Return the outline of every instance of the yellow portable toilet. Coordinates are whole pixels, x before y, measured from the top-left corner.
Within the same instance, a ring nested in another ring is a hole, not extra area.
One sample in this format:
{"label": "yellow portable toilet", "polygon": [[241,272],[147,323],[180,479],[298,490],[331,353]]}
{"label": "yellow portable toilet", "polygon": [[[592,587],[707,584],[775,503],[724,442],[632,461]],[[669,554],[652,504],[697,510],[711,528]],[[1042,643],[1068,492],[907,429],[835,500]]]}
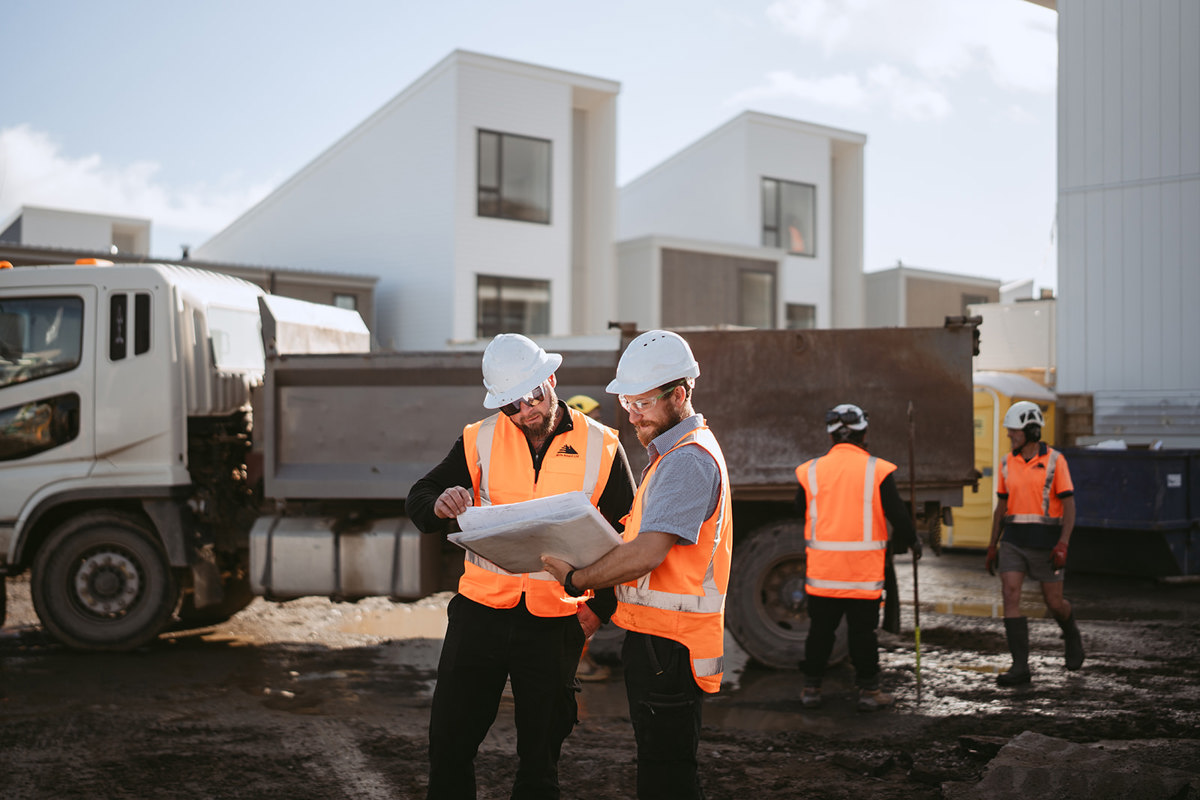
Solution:
{"label": "yellow portable toilet", "polygon": [[1000,459],[1009,449],[1009,441],[1002,425],[1004,414],[1013,403],[1022,400],[1034,401],[1042,408],[1046,421],[1042,436],[1043,441],[1053,444],[1056,397],[1053,392],[1040,384],[1019,374],[989,371],[974,372],[974,427],[975,467],[981,474],[978,492],[964,491],[964,505],[954,513],[954,526],[943,529],[944,546],[953,547],[986,548],[989,542],[994,508],[996,503],[994,477],[999,471]]}

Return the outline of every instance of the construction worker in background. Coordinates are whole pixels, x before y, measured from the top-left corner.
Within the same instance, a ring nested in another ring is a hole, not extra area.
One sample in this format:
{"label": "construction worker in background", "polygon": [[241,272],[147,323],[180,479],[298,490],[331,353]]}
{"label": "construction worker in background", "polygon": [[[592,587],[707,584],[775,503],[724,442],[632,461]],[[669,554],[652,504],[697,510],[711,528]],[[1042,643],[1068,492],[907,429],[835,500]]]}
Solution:
{"label": "construction worker in background", "polygon": [[636,337],[622,354],[608,392],[617,395],[649,457],[623,536],[624,542],[593,564],[575,566],[545,555],[542,562],[572,596],[599,587],[616,586],[618,607],[612,621],[628,631],[621,651],[629,709],[637,746],[637,794],[644,800],[703,797],[697,759],[703,695],[719,691],[723,669],[724,606],[728,583],[732,542],[731,500],[728,472],[721,449],[702,416],[693,410],[691,396],[700,369],[686,341],[676,333],[654,330]]}
{"label": "construction worker in background", "polygon": [[[595,682],[607,681],[611,676],[611,669],[606,665],[597,663],[589,652],[590,637],[584,644],[576,674],[577,678],[582,681]],[[575,394],[566,401],[568,407],[576,410],[596,420],[600,420],[600,404],[593,398],[587,395]]]}
{"label": "construction worker in background", "polygon": [[998,685],[1011,686],[1030,683],[1028,619],[1020,611],[1021,588],[1026,574],[1041,583],[1044,601],[1061,628],[1065,641],[1065,665],[1068,670],[1078,670],[1085,659],[1082,640],[1070,603],[1063,595],[1064,568],[1076,514],[1073,486],[1066,458],[1040,440],[1045,419],[1040,408],[1031,401],[1018,401],[1009,408],[1003,420],[1013,451],[1003,456],[996,485],[998,498],[985,565],[990,575],[1000,570],[1006,638],[1012,657],[1012,668],[996,677]]}
{"label": "construction worker in background", "polygon": [[[512,574],[469,552],[457,592],[448,605],[448,623],[439,663],[429,730],[430,775],[427,798],[475,798],[475,754],[495,719],[507,679],[511,683],[517,734],[517,771],[511,798],[559,798],[558,763],[561,747],[577,720],[575,672],[584,642],[612,613],[617,602],[612,591],[568,598],[557,581],[545,573]],[[519,334],[500,334],[486,347],[482,362],[485,407],[502,412],[466,426],[444,460],[411,488],[406,501],[407,514],[422,532],[445,534],[457,528],[454,520],[471,506],[507,504],[574,491],[585,491],[603,516],[618,529],[634,498],[633,476],[615,431],[564,405],[555,394],[555,372],[563,359]]]}
{"label": "construction worker in background", "polygon": [[914,560],[921,557],[921,548],[909,512],[899,494],[893,475],[897,466],[867,452],[868,414],[855,404],[841,404],[826,412],[825,425],[833,446],[826,454],[808,461],[795,468],[799,486],[795,501],[797,513],[804,522],[806,553],[806,594],[810,624],[805,646],[805,685],[800,696],[803,708],[816,708],[822,706],[822,681],[840,620],[846,616],[849,648],[858,690],[857,708],[865,712],[892,706],[894,697],[880,689],[877,632],[889,541],[888,522],[892,525],[894,553],[903,553],[911,548]]}

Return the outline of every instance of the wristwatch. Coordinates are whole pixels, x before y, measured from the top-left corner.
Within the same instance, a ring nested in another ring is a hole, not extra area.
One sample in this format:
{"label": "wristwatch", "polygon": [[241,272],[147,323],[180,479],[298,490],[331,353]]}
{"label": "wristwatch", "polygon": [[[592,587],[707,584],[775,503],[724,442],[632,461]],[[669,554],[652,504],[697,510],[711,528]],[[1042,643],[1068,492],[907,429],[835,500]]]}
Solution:
{"label": "wristwatch", "polygon": [[564,589],[569,596],[574,597],[582,596],[586,590],[582,590],[575,587],[572,578],[576,570],[572,569],[566,575],[563,584]]}

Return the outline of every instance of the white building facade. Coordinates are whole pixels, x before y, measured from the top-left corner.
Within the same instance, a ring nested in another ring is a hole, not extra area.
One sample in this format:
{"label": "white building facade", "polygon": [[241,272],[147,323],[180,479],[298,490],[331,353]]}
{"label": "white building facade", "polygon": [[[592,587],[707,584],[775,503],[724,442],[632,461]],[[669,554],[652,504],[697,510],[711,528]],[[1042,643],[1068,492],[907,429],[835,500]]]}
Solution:
{"label": "white building facade", "polygon": [[1200,447],[1200,287],[1200,48],[1200,4],[1194,0],[1159,0],[1143,3],[1118,0],[1056,0],[1059,17],[1059,59],[1058,226],[1059,234],[1057,371],[1059,393],[1092,394],[1094,438],[1123,438],[1132,445],[1162,441],[1167,447]]}
{"label": "white building facade", "polygon": [[254,207],[191,254],[196,259],[285,264],[293,268],[380,276],[375,299],[376,342],[385,349],[439,349],[454,341],[486,337],[502,330],[538,335],[580,334],[601,330],[616,310],[614,239],[616,201],[615,178],[617,82],[461,51],[455,51]]}
{"label": "white building facade", "polygon": [[81,250],[121,257],[144,257],[148,255],[151,223],[148,219],[75,211],[64,209],[33,206],[23,206],[0,226],[0,243]]}
{"label": "white building facade", "polygon": [[[864,135],[755,112],[744,112],[620,189],[618,224],[620,275],[619,317],[645,327],[677,324],[663,303],[669,301],[664,285],[664,251],[677,262],[675,281],[692,268],[707,281],[717,275],[726,287],[736,287],[737,298],[698,312],[710,323],[750,324],[756,327],[860,327],[863,320],[863,233]],[[648,303],[646,293],[663,295],[658,303]]]}

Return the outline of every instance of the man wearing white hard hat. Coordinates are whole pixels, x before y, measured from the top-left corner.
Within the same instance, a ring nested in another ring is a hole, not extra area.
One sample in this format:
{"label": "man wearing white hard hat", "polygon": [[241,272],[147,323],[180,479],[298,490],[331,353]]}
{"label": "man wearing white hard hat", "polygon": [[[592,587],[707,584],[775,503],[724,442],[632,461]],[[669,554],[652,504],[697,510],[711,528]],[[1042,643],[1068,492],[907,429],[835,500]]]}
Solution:
{"label": "man wearing white hard hat", "polygon": [[637,796],[643,800],[666,798],[703,798],[697,759],[703,695],[719,691],[723,669],[724,604],[728,585],[732,540],[731,499],[727,467],[718,441],[692,406],[692,390],[700,369],[686,341],[676,333],[658,330],[639,335],[625,350],[607,392],[617,395],[650,458],[623,533],[624,542],[592,565],[572,565],[545,555],[542,562],[571,595],[601,587],[616,586],[618,606],[612,621],[627,630],[622,656],[629,708],[637,745]]}
{"label": "man wearing white hard hat", "polygon": [[806,552],[805,600],[810,621],[805,647],[805,684],[801,696],[802,707],[819,708],[823,702],[821,686],[837,628],[844,615],[847,623],[850,657],[855,670],[858,710],[875,712],[893,704],[894,697],[880,689],[878,647],[876,638],[891,523],[894,552],[901,553],[912,547],[914,560],[921,557],[921,548],[909,513],[900,496],[893,477],[896,465],[870,454],[866,440],[869,424],[867,413],[857,405],[845,403],[826,411],[825,424],[832,446],[825,454],[799,465],[795,472],[799,485],[794,505],[804,525]]}
{"label": "man wearing white hard hat", "polygon": [[[558,582],[546,573],[512,574],[468,551],[456,596],[451,600],[431,712],[429,798],[475,798],[474,756],[494,721],[506,681],[511,681],[517,733],[517,772],[511,798],[559,798],[557,764],[562,744],[577,720],[575,673],[585,639],[610,617],[617,603],[611,591],[576,597],[566,596]],[[633,499],[633,477],[616,432],[561,402],[555,392],[557,370],[563,359],[520,334],[499,334],[483,354],[484,407],[501,412],[467,426],[444,460],[411,488],[406,501],[407,514],[422,532],[446,534],[456,529],[455,519],[471,506],[506,504],[581,490],[617,530]]]}
{"label": "man wearing white hard hat", "polygon": [[1012,657],[1012,668],[997,675],[996,682],[1003,687],[1030,683],[1028,621],[1020,609],[1021,592],[1026,574],[1040,583],[1044,600],[1064,634],[1066,669],[1073,671],[1081,667],[1085,657],[1081,635],[1070,603],[1063,594],[1064,570],[1076,514],[1073,485],[1066,458],[1041,440],[1045,420],[1040,406],[1030,401],[1018,401],[1008,409],[1003,422],[1013,450],[1002,457],[1000,470],[996,478],[997,501],[985,564],[990,575],[1000,568],[1006,638]]}

